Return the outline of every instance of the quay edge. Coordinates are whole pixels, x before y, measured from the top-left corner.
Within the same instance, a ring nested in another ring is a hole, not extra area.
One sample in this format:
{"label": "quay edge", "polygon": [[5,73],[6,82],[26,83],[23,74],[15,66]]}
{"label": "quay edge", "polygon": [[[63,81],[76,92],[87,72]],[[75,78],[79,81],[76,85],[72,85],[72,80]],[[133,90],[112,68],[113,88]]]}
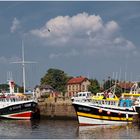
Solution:
{"label": "quay edge", "polygon": [[48,119],[55,119],[70,120],[77,120],[77,116],[74,108],[70,99],[65,99],[59,98],[56,100],[53,98],[47,98],[43,101],[38,103],[40,111],[40,117],[43,119],[47,118]]}

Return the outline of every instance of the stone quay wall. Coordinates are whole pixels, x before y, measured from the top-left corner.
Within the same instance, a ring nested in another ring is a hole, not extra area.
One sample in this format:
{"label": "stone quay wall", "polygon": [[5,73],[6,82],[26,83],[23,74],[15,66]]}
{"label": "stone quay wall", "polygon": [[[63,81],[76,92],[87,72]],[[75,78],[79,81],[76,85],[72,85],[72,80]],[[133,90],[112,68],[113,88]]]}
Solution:
{"label": "stone quay wall", "polygon": [[40,114],[42,118],[58,119],[72,119],[76,120],[77,118],[75,110],[70,99],[56,98],[47,98],[45,99],[44,100],[44,101],[39,102]]}

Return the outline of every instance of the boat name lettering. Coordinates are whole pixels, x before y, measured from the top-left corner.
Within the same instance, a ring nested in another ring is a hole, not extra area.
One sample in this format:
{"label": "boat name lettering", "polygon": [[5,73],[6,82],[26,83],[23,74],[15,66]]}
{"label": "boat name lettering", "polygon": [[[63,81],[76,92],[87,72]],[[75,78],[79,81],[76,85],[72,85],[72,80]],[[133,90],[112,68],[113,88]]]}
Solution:
{"label": "boat name lettering", "polygon": [[26,107],[30,107],[31,105],[31,103],[23,105]]}
{"label": "boat name lettering", "polygon": [[9,110],[13,110],[21,108],[21,105],[17,105],[19,106],[14,106],[9,108]]}
{"label": "boat name lettering", "polygon": [[81,111],[90,111],[90,109],[85,107],[79,107],[78,109]]}

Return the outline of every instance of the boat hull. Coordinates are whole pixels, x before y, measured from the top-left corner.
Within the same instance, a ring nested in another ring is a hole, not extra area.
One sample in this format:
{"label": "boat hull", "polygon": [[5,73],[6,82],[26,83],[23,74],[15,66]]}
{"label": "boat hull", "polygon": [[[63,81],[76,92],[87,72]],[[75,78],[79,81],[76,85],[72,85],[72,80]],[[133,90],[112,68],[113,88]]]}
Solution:
{"label": "boat hull", "polygon": [[110,124],[129,123],[133,122],[133,119],[134,115],[137,115],[137,111],[136,113],[135,110],[131,109],[131,110],[123,108],[114,108],[106,107],[95,105],[91,105],[83,103],[73,103],[73,105],[77,114],[78,120],[80,125],[97,125]]}
{"label": "boat hull", "polygon": [[38,116],[39,118],[40,113],[39,115],[39,111],[37,103],[33,101],[29,102],[21,103],[17,103],[12,105],[8,105],[2,108],[0,108],[0,116],[1,118],[12,119],[23,119],[21,120],[25,119],[28,120],[34,118],[36,117],[34,116]]}
{"label": "boat hull", "polygon": [[122,123],[120,124],[128,123],[132,123],[129,121],[130,122],[126,121],[116,121],[106,120],[98,119],[90,118],[86,117],[78,116],[78,119],[80,123],[80,126],[96,125],[102,125],[115,124],[119,124]]}

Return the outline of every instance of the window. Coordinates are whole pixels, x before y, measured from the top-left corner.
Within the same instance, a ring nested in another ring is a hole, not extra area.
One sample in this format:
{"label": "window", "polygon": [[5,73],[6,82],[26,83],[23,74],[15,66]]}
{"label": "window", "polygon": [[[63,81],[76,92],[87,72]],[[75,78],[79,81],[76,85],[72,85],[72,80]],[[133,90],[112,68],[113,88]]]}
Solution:
{"label": "window", "polygon": [[72,87],[74,91],[74,84]]}
{"label": "window", "polygon": [[83,85],[82,88],[83,92],[85,89],[85,85]]}
{"label": "window", "polygon": [[76,85],[76,90],[78,90],[78,85]]}
{"label": "window", "polygon": [[71,90],[71,86],[69,84],[69,90]]}

